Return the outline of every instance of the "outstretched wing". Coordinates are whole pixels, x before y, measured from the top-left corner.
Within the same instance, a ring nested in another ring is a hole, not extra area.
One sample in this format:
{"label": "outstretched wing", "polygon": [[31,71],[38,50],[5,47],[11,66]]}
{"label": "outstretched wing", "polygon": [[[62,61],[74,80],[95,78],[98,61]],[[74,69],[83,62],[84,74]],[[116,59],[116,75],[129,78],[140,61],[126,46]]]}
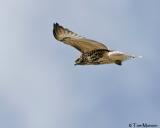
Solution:
{"label": "outstretched wing", "polygon": [[104,49],[108,50],[108,48],[103,44],[96,41],[85,38],[69,30],[68,29],[61,26],[57,23],[54,24],[53,33],[54,37],[58,40],[64,42],[64,43],[72,46],[79,50],[79,51],[83,53],[98,49]]}

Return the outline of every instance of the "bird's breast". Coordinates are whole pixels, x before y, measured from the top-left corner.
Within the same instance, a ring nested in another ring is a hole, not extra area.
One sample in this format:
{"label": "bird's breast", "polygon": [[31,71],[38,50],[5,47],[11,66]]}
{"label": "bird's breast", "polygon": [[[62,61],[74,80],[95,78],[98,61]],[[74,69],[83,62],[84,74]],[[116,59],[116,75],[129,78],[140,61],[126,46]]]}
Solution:
{"label": "bird's breast", "polygon": [[84,61],[89,64],[100,64],[111,63],[113,62],[109,59],[108,54],[108,52],[107,52],[103,50],[104,51],[99,50],[92,52],[83,54],[82,56]]}

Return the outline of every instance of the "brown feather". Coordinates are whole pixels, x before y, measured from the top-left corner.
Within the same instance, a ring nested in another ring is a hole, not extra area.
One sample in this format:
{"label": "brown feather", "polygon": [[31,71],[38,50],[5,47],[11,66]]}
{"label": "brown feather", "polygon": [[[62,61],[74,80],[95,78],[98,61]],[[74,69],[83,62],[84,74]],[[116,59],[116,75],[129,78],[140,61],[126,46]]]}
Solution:
{"label": "brown feather", "polygon": [[68,29],[61,26],[57,23],[55,23],[54,26],[53,30],[53,34],[56,39],[65,43],[66,44],[70,45],[74,47],[78,50],[83,53],[98,49],[104,49],[108,50],[108,48],[103,44],[96,41],[92,40],[82,37],[79,35],[73,32]]}

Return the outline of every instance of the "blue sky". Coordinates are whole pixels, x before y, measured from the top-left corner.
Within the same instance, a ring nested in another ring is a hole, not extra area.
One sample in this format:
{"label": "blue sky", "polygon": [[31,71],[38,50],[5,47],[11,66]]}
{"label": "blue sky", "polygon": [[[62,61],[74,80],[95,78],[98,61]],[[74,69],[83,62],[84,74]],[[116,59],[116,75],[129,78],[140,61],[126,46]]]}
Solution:
{"label": "blue sky", "polygon": [[[0,14],[1,18],[0,23],[0,55],[0,72],[0,127],[5,128],[83,128],[107,128],[127,128],[130,123],[143,123],[143,122],[160,125],[160,102],[159,98],[160,82],[159,76],[160,72],[159,66],[160,60],[158,55],[160,46],[159,43],[160,38],[159,34],[160,22],[159,9],[160,1],[156,0],[79,0],[70,0],[66,1],[60,0],[47,0],[43,1],[33,0],[2,0],[0,3]],[[57,22],[62,25],[69,28],[83,36],[102,42],[114,50],[118,50],[143,56],[143,58],[125,62],[122,66],[112,65],[88,66],[74,66],[74,60],[81,54],[75,49],[57,41],[53,38],[52,31],[53,22]]]}

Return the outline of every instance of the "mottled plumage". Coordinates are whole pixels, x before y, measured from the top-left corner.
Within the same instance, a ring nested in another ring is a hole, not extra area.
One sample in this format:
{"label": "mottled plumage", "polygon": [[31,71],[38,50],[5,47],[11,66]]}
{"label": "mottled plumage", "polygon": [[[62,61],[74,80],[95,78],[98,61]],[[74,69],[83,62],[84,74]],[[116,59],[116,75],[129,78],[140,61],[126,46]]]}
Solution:
{"label": "mottled plumage", "polygon": [[122,61],[127,60],[131,58],[135,58],[135,56],[134,55],[130,55],[122,52],[111,50],[103,44],[99,42],[89,39],[88,39],[77,34],[73,32],[68,29],[61,26],[57,23],[55,23],[53,27],[53,34],[55,38],[59,41],[64,42],[64,43],[69,45],[72,46],[78,50],[82,53],[80,57],[75,61],[75,65],[90,65],[107,64],[114,63],[120,65],[122,65]]}

